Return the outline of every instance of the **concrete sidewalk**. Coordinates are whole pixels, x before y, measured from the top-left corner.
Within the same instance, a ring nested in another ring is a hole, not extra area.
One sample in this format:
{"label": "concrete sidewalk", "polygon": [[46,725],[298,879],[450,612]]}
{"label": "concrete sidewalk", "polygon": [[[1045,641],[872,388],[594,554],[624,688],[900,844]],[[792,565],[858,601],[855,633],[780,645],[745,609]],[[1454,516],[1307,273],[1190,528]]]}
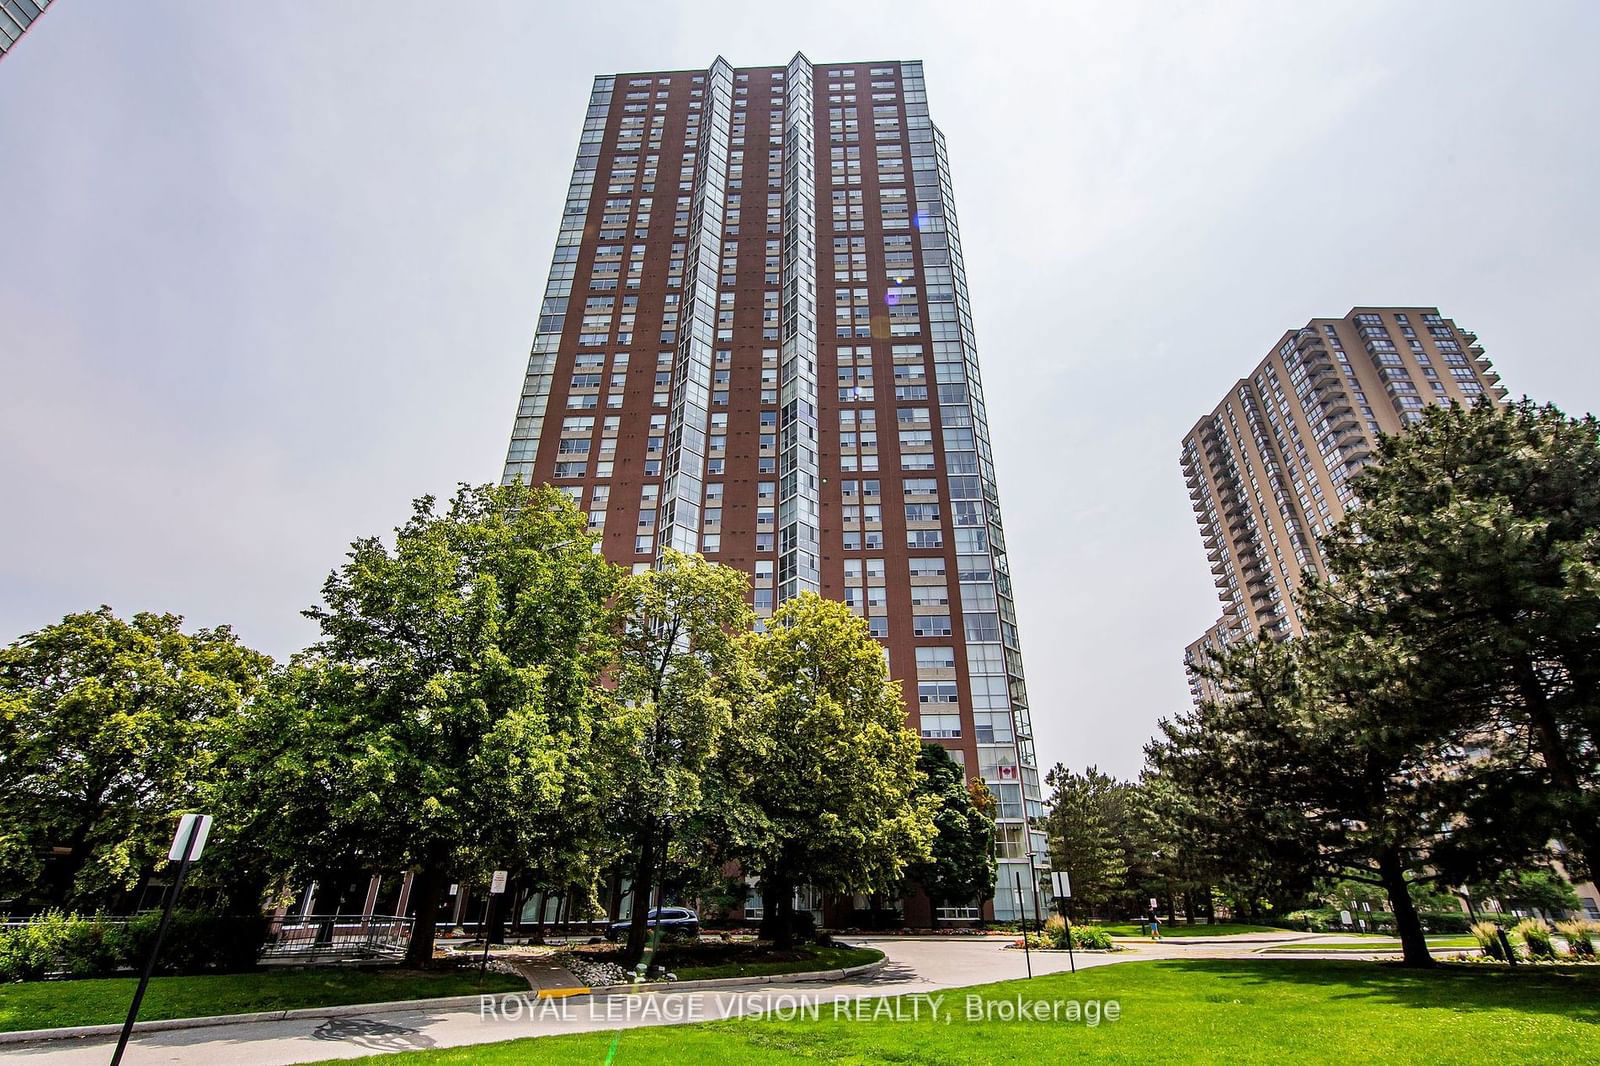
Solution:
{"label": "concrete sidewalk", "polygon": [[[946,989],[1026,976],[1025,956],[993,940],[915,941],[856,939],[853,943],[882,949],[888,957],[873,971],[821,982],[784,976],[732,979],[716,989],[688,987],[699,982],[645,986],[646,991],[596,991],[592,994],[540,997],[532,993],[491,995],[469,1005],[450,1003],[389,1009],[380,1006],[342,1015],[234,1021],[202,1028],[137,1033],[123,1061],[131,1066],[227,1063],[231,1066],[283,1066],[333,1058],[352,1058],[381,1052],[462,1046],[532,1036],[696,1022],[763,1013],[773,1009],[902,994],[942,995]],[[114,1037],[6,1046],[6,1060],[43,1066],[104,1066],[114,1042]],[[1065,971],[1070,963],[1064,953],[1032,956],[1034,974]],[[1127,952],[1078,958],[1079,969],[1150,956],[1144,953]]]}

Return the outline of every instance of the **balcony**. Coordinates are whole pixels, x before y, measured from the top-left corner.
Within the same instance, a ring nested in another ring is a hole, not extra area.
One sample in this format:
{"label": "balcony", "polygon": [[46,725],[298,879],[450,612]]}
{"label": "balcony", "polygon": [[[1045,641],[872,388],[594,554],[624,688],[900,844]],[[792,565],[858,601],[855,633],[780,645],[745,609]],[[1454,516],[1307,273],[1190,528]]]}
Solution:
{"label": "balcony", "polygon": [[1341,450],[1350,448],[1365,443],[1365,434],[1358,423],[1352,421],[1334,433],[1334,442]]}
{"label": "balcony", "polygon": [[1371,448],[1364,442],[1350,449],[1341,456],[1347,471],[1352,472],[1368,459],[1372,453]]}

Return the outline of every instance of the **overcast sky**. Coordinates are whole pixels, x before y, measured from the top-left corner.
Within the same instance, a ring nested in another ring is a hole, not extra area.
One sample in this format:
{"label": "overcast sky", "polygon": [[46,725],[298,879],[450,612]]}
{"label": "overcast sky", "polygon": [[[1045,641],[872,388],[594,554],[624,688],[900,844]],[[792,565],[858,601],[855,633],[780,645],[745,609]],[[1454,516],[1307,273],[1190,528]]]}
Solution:
{"label": "overcast sky", "polygon": [[246,641],[282,658],[314,636],[301,616],[352,537],[392,530],[415,495],[498,478],[591,78],[599,72],[783,63],[798,49],[814,60],[924,59],[932,114],[949,139],[1041,759],[1135,774],[1156,719],[1188,705],[1180,654],[1220,610],[1177,463],[1180,437],[1289,328],[1363,304],[1433,304],[1479,334],[1510,388],[1579,411],[1600,409],[1595,313],[1600,302],[1600,5],[1579,2],[1342,4],[1060,3],[576,4],[327,0],[316,4],[59,0],[0,66],[0,644],[76,609],[167,610],[204,625],[232,622]]}

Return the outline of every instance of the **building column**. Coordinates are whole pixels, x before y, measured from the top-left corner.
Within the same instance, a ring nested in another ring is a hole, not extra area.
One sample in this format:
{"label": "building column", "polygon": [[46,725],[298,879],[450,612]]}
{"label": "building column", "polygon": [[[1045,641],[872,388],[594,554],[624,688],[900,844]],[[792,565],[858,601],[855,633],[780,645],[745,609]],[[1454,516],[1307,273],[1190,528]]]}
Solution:
{"label": "building column", "polygon": [[786,68],[782,178],[783,209],[780,368],[777,599],[780,603],[807,591],[820,592],[820,526],[818,428],[815,178],[816,149],[812,65],[803,53],[796,53]]}
{"label": "building column", "polygon": [[657,541],[657,555],[669,548],[688,554],[700,549],[701,519],[726,202],[726,178],[731,125],[733,68],[719,55],[707,72],[705,117],[697,159],[684,302],[672,377],[671,410],[667,429],[666,454]]}

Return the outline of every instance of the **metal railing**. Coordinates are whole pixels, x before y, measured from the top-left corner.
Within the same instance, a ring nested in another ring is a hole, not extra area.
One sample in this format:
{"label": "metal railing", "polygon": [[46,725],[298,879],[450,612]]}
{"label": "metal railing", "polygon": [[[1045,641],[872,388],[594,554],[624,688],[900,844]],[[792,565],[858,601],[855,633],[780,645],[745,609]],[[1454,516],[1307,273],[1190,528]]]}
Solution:
{"label": "metal railing", "polygon": [[286,915],[272,920],[261,954],[261,958],[313,958],[333,955],[347,957],[376,958],[395,958],[404,956],[411,935],[412,918],[402,916],[350,914],[311,914],[307,915]]}

